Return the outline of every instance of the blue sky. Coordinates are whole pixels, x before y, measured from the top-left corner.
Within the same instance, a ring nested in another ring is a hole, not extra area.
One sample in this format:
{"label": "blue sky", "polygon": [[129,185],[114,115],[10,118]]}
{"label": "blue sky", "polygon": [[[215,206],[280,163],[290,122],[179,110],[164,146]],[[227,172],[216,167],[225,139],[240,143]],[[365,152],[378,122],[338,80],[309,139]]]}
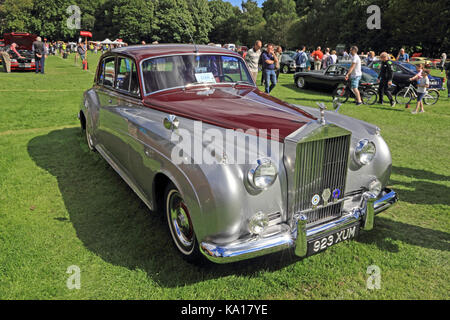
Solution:
{"label": "blue sky", "polygon": [[[224,0],[231,3],[232,3],[232,4],[240,7],[242,2],[242,0]],[[259,5],[260,7],[264,1],[265,0],[257,0],[257,1]]]}

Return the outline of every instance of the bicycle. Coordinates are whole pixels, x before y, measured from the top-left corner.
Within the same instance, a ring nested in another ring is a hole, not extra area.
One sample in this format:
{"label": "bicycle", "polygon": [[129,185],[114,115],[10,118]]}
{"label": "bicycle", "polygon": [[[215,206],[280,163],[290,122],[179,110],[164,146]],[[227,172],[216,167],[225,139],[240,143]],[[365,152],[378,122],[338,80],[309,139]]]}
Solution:
{"label": "bicycle", "polygon": [[[363,104],[370,105],[375,104],[378,98],[377,92],[374,88],[374,85],[370,83],[360,83],[359,89],[361,97]],[[350,88],[350,81],[348,81],[342,86],[338,86],[334,91],[332,95],[334,101],[341,103],[345,103],[351,97],[356,98],[353,92]]]}
{"label": "bicycle", "polygon": [[[418,95],[417,89],[415,87],[411,82],[408,87],[405,87],[400,90],[396,93],[395,98],[397,103],[407,105],[411,102],[412,98],[417,99]],[[440,94],[438,90],[434,89],[428,89],[427,92],[424,97],[423,100],[426,105],[433,105],[439,100]]]}

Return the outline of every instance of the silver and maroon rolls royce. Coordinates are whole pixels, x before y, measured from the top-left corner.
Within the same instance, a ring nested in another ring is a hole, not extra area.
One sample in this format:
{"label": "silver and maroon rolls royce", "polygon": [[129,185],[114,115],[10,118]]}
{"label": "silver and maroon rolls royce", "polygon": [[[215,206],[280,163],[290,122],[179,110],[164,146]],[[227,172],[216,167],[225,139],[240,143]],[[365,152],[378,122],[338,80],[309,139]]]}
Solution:
{"label": "silver and maroon rolls royce", "polygon": [[391,173],[391,157],[389,149],[376,126],[326,110],[288,104],[258,90],[241,56],[229,50],[208,46],[182,45],[150,45],[119,48],[105,54],[100,59],[93,87],[84,93],[79,117],[90,149],[98,151],[151,210],[165,215],[175,248],[190,262],[206,258],[217,263],[233,262],[290,248],[302,257],[317,253],[339,242],[356,237],[361,230],[372,230],[375,215],[397,202],[396,192],[386,188]]}

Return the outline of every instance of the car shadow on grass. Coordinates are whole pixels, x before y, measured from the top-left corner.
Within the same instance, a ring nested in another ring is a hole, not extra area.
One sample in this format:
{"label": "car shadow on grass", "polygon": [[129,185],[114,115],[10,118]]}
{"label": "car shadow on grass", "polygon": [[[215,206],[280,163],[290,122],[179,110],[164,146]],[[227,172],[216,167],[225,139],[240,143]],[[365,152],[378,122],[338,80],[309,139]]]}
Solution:
{"label": "car shadow on grass", "polygon": [[71,223],[84,247],[108,263],[132,270],[144,270],[152,280],[165,287],[174,287],[232,275],[254,276],[263,270],[269,271],[279,270],[300,260],[289,250],[263,257],[226,265],[207,264],[203,266],[195,266],[184,261],[173,246],[163,215],[157,212],[151,212],[120,177],[99,154],[89,151],[80,128],[67,128],[34,138],[28,142],[28,153],[38,166],[56,177],[59,189],[69,216],[55,216],[52,220],[56,223]]}
{"label": "car shadow on grass", "polygon": [[[89,151],[80,128],[66,128],[33,138],[28,144],[28,153],[35,163],[55,177],[69,216],[55,216],[52,220],[56,223],[71,223],[84,247],[107,263],[133,270],[142,270],[154,281],[164,287],[176,287],[229,276],[239,276],[250,277],[257,276],[262,271],[277,271],[300,261],[290,249],[274,254],[258,258],[225,265],[208,264],[204,266],[195,266],[184,261],[173,246],[162,214],[150,211],[111,167],[98,154]],[[399,249],[388,239],[398,239],[415,245],[442,250],[448,250],[449,234],[393,221],[381,217],[376,219],[376,231],[363,233],[359,241],[363,243],[376,243],[381,249],[395,252]]]}
{"label": "car shadow on grass", "polygon": [[393,166],[392,171],[393,174],[407,177],[411,180],[410,182],[400,181],[393,178],[390,179],[391,184],[405,187],[396,190],[401,200],[413,204],[420,204],[439,205],[450,206],[450,188],[442,183],[450,181],[450,176],[438,174],[430,171],[410,168]]}
{"label": "car shadow on grass", "polygon": [[[287,100],[291,101],[293,100],[303,102],[323,102],[332,104],[332,97],[330,93],[328,94],[320,91],[316,91],[305,89],[300,89],[294,84],[281,84],[281,86],[289,89],[293,91],[297,94],[297,96],[289,96],[284,99]],[[319,98],[306,98],[302,97],[299,93],[306,94],[313,96],[322,96]]]}
{"label": "car shadow on grass", "polygon": [[372,232],[364,232],[357,240],[358,242],[368,244],[376,244],[379,249],[395,253],[400,251],[399,246],[393,241],[400,241],[414,246],[443,251],[450,251],[450,233],[440,231],[400,222],[382,217],[382,213],[375,218],[375,224]]}

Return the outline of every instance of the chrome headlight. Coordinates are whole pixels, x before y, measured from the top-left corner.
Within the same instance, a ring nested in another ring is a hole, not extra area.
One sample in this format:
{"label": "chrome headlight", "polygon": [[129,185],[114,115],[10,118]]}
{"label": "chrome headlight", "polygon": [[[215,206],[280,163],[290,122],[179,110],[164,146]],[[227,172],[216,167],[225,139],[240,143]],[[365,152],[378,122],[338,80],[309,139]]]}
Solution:
{"label": "chrome headlight", "polygon": [[257,160],[256,166],[249,170],[247,177],[250,184],[253,187],[260,190],[264,190],[271,186],[276,180],[278,172],[276,167],[270,159],[264,158]]}
{"label": "chrome headlight", "polygon": [[372,161],[375,156],[376,152],[376,149],[375,144],[367,139],[363,139],[358,142],[355,148],[354,158],[357,163],[361,165],[366,165]]}

